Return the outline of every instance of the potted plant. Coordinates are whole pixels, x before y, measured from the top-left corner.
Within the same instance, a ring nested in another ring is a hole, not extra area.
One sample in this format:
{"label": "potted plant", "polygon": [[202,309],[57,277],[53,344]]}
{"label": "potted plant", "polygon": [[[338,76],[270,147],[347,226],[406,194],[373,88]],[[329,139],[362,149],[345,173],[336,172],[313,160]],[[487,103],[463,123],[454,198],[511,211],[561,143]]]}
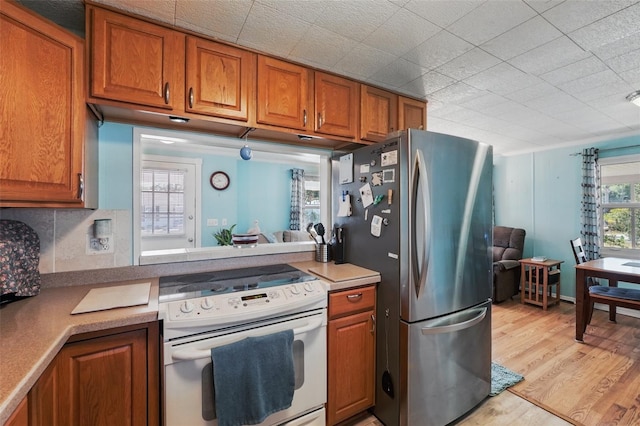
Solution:
{"label": "potted plant", "polygon": [[232,239],[233,231],[237,224],[233,224],[229,229],[224,228],[220,230],[213,233],[213,235],[217,242],[219,246],[227,246],[232,245]]}

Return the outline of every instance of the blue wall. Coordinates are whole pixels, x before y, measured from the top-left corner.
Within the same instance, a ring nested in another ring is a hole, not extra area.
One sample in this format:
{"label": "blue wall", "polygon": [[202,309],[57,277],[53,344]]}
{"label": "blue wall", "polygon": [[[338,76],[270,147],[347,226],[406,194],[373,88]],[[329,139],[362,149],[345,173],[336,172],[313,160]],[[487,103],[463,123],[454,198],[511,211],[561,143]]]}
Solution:
{"label": "blue wall", "polygon": [[[512,156],[494,158],[494,184],[495,224],[522,228],[526,230],[524,257],[530,257],[540,255],[563,261],[562,268],[561,295],[575,298],[575,281],[574,260],[569,241],[580,236],[581,169],[582,155],[572,155],[588,147],[596,147],[602,149],[640,145],[640,136],[633,136],[597,143]],[[640,147],[601,152],[600,158],[640,153]]]}
{"label": "blue wall", "polygon": [[[201,246],[218,245],[212,233],[237,223],[234,233],[245,233],[257,219],[262,232],[273,232],[289,229],[289,218],[281,212],[288,211],[290,203],[290,191],[291,169],[300,165],[246,161],[226,156],[207,155],[202,153],[180,152],[158,148],[147,152],[158,155],[202,158],[202,209]],[[100,175],[99,180],[99,209],[122,209],[132,211],[133,207],[133,126],[116,123],[105,123],[99,130]],[[212,188],[209,182],[210,174],[217,170],[224,170],[230,177],[231,182],[228,190],[218,191]],[[227,226],[206,227],[206,218],[226,218],[228,222]],[[250,188],[239,193],[238,188]]]}

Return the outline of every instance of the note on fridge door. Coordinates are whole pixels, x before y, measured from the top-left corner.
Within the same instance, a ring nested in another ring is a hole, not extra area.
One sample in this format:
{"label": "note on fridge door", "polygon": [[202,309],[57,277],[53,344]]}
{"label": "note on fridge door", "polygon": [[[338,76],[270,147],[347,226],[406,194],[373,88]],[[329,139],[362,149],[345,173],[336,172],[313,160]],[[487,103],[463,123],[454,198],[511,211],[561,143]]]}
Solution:
{"label": "note on fridge door", "polygon": [[381,233],[382,225],[383,221],[382,217],[378,216],[379,215],[374,215],[371,222],[371,234],[376,237],[380,237]]}

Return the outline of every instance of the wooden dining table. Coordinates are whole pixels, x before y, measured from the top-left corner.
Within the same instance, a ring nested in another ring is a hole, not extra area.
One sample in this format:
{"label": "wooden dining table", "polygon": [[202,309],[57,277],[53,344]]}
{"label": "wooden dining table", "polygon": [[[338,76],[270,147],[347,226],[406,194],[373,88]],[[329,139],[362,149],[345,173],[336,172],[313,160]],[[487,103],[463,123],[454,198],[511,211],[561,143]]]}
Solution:
{"label": "wooden dining table", "polygon": [[632,259],[611,257],[605,257],[576,265],[576,330],[575,337],[576,341],[582,342],[584,333],[586,329],[589,307],[589,291],[587,281],[587,277],[606,279],[611,287],[617,286],[619,282],[624,282],[636,284],[640,284],[640,260],[636,259]]}

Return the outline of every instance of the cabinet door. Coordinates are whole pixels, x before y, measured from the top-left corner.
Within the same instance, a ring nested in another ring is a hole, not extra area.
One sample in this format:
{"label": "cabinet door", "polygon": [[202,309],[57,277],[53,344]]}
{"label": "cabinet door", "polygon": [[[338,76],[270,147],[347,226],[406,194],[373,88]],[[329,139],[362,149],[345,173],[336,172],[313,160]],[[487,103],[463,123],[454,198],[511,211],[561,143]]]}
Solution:
{"label": "cabinet door", "polygon": [[363,84],[361,88],[360,136],[360,139],[375,142],[384,141],[389,133],[398,130],[398,118],[397,114],[398,96],[393,93]]}
{"label": "cabinet door", "polygon": [[90,95],[94,97],[125,102],[171,110],[180,107],[184,98],[184,81],[180,81],[180,68],[184,66],[184,35],[170,29],[123,15],[97,8],[89,8],[89,14],[92,45],[90,63]]}
{"label": "cabinet door", "polygon": [[60,414],[58,402],[59,392],[59,379],[56,359],[54,359],[44,372],[30,391],[28,396],[30,409],[30,426],[63,426],[60,422]]}
{"label": "cabinet door", "polygon": [[66,344],[57,356],[60,379],[60,425],[92,425],[96,426],[127,425],[147,425],[147,332],[142,329]]}
{"label": "cabinet door", "polygon": [[30,201],[72,206],[65,203],[81,203],[81,190],[84,117],[84,46],[81,39],[13,3],[0,0],[0,83],[0,206],[19,206],[21,202]]}
{"label": "cabinet door", "polygon": [[411,128],[426,130],[426,102],[419,101],[412,99],[399,96],[399,130]]}
{"label": "cabinet door", "polygon": [[309,109],[309,70],[304,67],[258,54],[257,116],[257,121],[260,123],[302,130],[308,130],[308,120],[311,113]]}
{"label": "cabinet door", "polygon": [[250,99],[255,96],[255,59],[256,55],[248,51],[193,37],[187,37],[186,58],[186,84],[187,96],[186,111],[233,119],[248,121],[248,112]]}
{"label": "cabinet door", "polygon": [[25,397],[19,404],[11,415],[4,424],[4,426],[29,426],[29,414],[28,410],[29,406],[28,403],[28,399]]}
{"label": "cabinet door", "polygon": [[372,310],[329,321],[328,326],[328,382],[327,425],[333,425],[365,410],[374,405],[375,347],[375,336],[374,311]]}
{"label": "cabinet door", "polygon": [[359,111],[359,84],[354,81],[332,75],[319,72],[315,72],[315,125],[314,130],[319,133],[347,137],[355,139],[356,135]]}

